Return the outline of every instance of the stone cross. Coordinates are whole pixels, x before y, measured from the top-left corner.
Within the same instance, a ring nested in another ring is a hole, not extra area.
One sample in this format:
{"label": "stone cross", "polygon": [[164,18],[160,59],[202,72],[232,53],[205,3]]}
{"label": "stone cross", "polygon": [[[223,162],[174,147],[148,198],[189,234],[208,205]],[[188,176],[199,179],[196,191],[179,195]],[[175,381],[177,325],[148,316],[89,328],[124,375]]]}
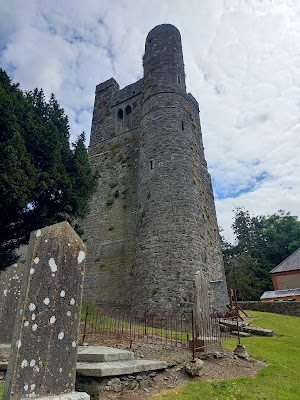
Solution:
{"label": "stone cross", "polygon": [[212,317],[212,309],[209,296],[209,289],[207,281],[203,275],[202,271],[197,271],[194,276],[193,282],[194,296],[194,304],[193,308],[196,339],[196,347],[201,347],[201,351],[211,351],[220,349],[219,334],[219,326],[217,322]]}
{"label": "stone cross", "polygon": [[70,398],[81,396],[81,398],[89,398],[88,394],[80,394],[74,393],[75,387],[77,351],[77,342],[80,316],[86,248],[83,242],[67,222],[62,222],[36,231],[31,233],[19,303],[13,336],[11,353],[6,378],[3,400],[13,399],[38,398],[53,396],[61,398],[66,394]]}

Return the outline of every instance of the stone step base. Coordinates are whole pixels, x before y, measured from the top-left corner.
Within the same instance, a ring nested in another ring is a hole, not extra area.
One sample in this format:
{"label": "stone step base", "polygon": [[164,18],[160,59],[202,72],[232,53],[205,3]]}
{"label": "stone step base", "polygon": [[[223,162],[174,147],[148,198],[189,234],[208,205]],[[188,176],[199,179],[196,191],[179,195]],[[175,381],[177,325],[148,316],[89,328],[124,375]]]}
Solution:
{"label": "stone step base", "polygon": [[130,360],[128,361],[102,362],[98,363],[78,362],[76,370],[77,375],[85,376],[104,377],[111,376],[130,375],[136,373],[142,372],[159,370],[167,368],[167,362],[163,361],[147,360]]}
{"label": "stone step base", "polygon": [[69,393],[63,393],[58,395],[54,395],[42,397],[37,398],[40,400],[90,400],[90,396],[87,393],[83,392],[73,392]]}
{"label": "stone step base", "polygon": [[8,362],[6,361],[0,361],[0,371],[5,371],[7,370]]}
{"label": "stone step base", "polygon": [[132,351],[120,350],[115,348],[104,346],[79,346],[78,351],[77,362],[106,362],[117,361],[134,360],[134,354]]}
{"label": "stone step base", "polygon": [[[76,366],[76,371],[77,375],[84,376],[104,377],[113,376],[128,375],[136,373],[143,372],[159,370],[167,368],[167,362],[163,361],[147,360],[129,360],[127,361],[99,362],[78,362]],[[8,362],[0,362],[0,370],[5,371],[7,370]]]}
{"label": "stone step base", "polygon": [[10,354],[11,345],[9,344],[0,344],[0,357],[6,359],[8,359]]}

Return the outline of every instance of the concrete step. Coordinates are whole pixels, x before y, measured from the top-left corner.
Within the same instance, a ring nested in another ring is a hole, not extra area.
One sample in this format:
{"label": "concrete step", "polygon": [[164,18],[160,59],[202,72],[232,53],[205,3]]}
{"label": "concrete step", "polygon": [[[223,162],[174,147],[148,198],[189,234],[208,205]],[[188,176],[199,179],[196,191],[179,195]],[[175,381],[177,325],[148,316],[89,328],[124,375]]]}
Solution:
{"label": "concrete step", "polygon": [[[128,360],[126,361],[97,362],[77,362],[76,369],[77,375],[88,376],[102,377],[109,376],[113,376],[124,375],[148,371],[158,370],[162,369],[167,368],[167,362],[163,361],[147,360]],[[7,371],[8,362],[0,362],[0,371]]]}
{"label": "concrete step", "polygon": [[[98,362],[119,361],[130,360],[134,359],[134,354],[132,351],[122,350],[110,347],[104,346],[78,346],[78,354],[77,361],[84,362]],[[0,354],[4,359],[8,359],[10,352],[10,345],[0,345]]]}
{"label": "concrete step", "polygon": [[11,346],[10,344],[0,344],[0,359],[2,358],[7,359],[9,358]]}
{"label": "concrete step", "polygon": [[5,371],[7,370],[8,362],[9,361],[0,361],[0,371]]}
{"label": "concrete step", "polygon": [[167,362],[163,361],[147,360],[131,360],[127,361],[102,362],[98,363],[78,362],[76,370],[77,375],[85,376],[104,377],[111,376],[128,375],[143,372],[163,369],[167,368]]}
{"label": "concrete step", "polygon": [[122,350],[110,347],[104,346],[79,346],[78,351],[77,362],[106,362],[117,361],[134,360],[134,353],[131,351]]}

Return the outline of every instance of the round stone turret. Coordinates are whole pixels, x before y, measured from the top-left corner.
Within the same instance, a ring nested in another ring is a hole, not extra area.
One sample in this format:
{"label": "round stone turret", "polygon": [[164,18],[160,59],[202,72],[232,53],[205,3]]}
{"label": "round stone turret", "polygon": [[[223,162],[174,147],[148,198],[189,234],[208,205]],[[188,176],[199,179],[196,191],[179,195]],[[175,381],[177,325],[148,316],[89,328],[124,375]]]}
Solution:
{"label": "round stone turret", "polygon": [[143,58],[144,72],[144,100],[148,98],[149,92],[168,91],[186,93],[184,67],[180,33],[177,28],[169,24],[163,24],[152,29],[147,36],[145,46],[145,53]]}
{"label": "round stone turret", "polygon": [[[137,193],[139,212],[136,264],[136,276],[139,283],[138,293],[133,298],[153,309],[187,309],[191,307],[193,274],[204,266],[199,252],[206,247],[203,239],[204,222],[201,210],[200,186],[201,174],[207,174],[206,164],[201,172],[200,166],[203,155],[203,150],[198,109],[186,93],[184,69],[180,33],[173,25],[160,25],[152,30],[147,37],[144,60],[144,82],[142,98],[140,146]],[[180,282],[180,290],[176,289],[177,283]],[[208,278],[208,271],[203,271]]]}

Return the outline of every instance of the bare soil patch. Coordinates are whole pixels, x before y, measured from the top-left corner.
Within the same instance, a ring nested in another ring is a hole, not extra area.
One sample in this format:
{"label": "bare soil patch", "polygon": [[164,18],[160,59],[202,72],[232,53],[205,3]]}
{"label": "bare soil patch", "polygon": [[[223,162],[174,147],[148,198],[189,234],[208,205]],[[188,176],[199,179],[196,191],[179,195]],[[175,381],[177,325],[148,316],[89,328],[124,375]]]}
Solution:
{"label": "bare soil patch", "polygon": [[[206,380],[213,380],[231,379],[239,377],[248,377],[253,376],[262,368],[266,366],[266,363],[250,357],[248,360],[242,359],[235,356],[232,351],[224,350],[220,353],[210,354],[204,363],[201,377],[190,377],[184,370],[185,365],[191,361],[192,357],[191,351],[185,348],[179,347],[172,347],[166,345],[162,345],[146,343],[133,343],[131,350],[135,352],[135,358],[137,358],[167,361],[169,367],[163,371],[158,371],[150,384],[145,389],[137,388],[132,390],[114,394],[112,397],[124,400],[142,400],[153,395],[169,389],[173,389],[191,381]],[[89,345],[110,345],[122,349],[129,349],[128,344],[116,343],[109,341],[103,342],[95,335],[86,337],[86,343]]]}

